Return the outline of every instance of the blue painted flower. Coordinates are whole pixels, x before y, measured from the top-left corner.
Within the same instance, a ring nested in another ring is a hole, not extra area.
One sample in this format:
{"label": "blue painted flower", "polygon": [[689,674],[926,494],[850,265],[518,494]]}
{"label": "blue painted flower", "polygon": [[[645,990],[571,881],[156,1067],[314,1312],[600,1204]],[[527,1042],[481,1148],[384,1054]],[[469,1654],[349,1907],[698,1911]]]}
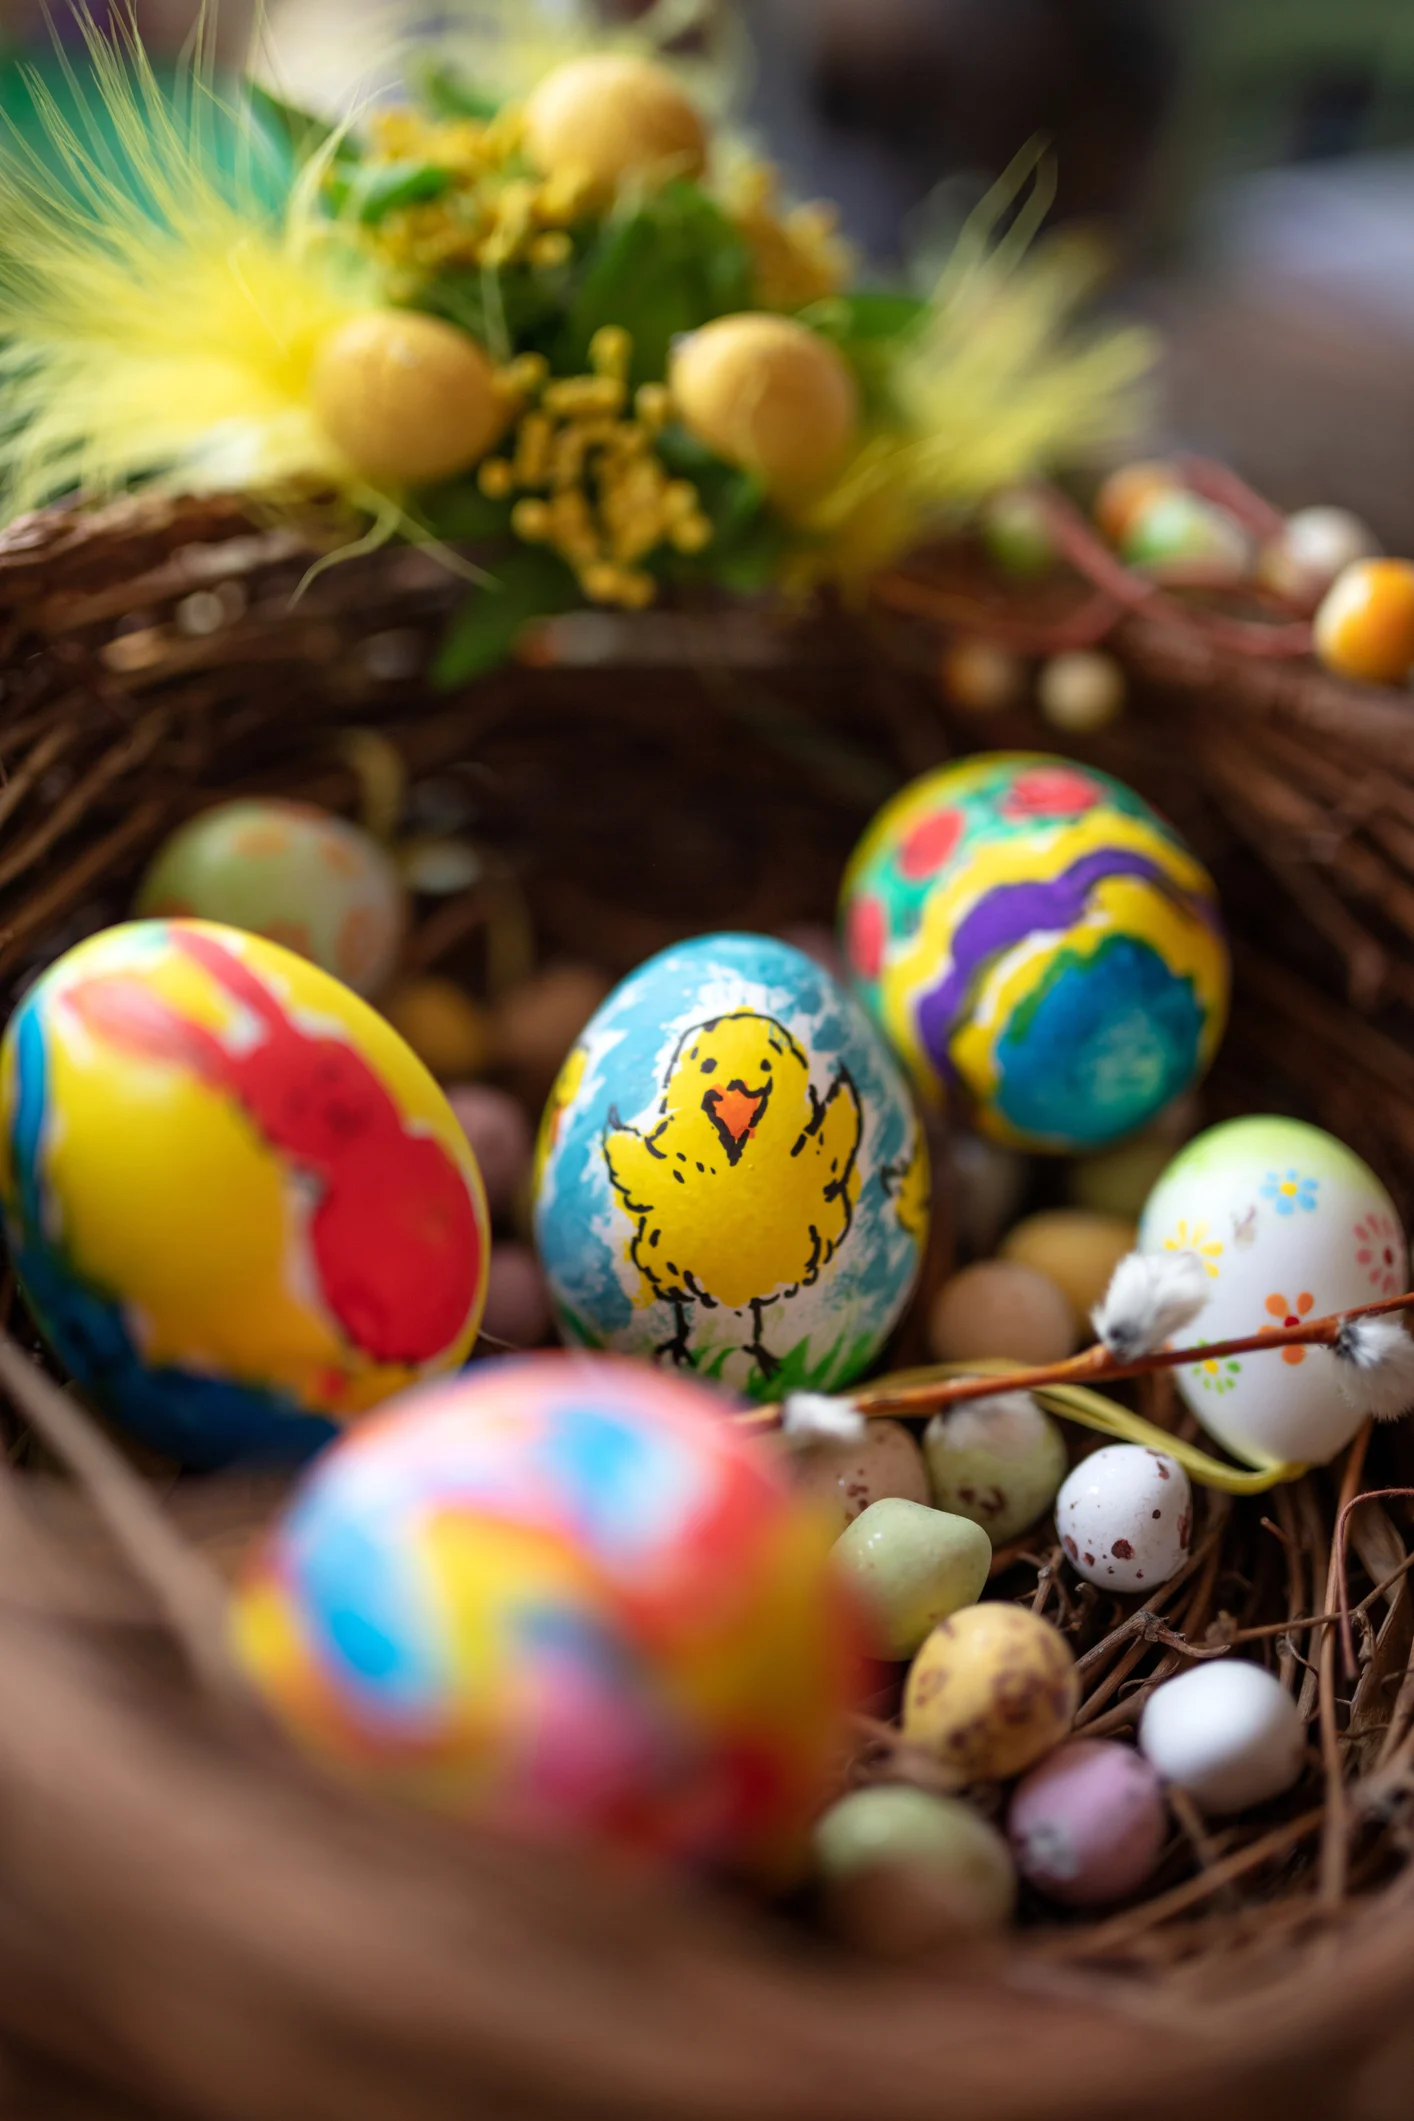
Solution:
{"label": "blue painted flower", "polygon": [[1309,1212],[1316,1210],[1319,1181],[1314,1178],[1299,1176],[1295,1169],[1289,1169],[1283,1174],[1269,1172],[1260,1190],[1262,1198],[1271,1203],[1276,1213],[1284,1217],[1290,1217],[1299,1209]]}

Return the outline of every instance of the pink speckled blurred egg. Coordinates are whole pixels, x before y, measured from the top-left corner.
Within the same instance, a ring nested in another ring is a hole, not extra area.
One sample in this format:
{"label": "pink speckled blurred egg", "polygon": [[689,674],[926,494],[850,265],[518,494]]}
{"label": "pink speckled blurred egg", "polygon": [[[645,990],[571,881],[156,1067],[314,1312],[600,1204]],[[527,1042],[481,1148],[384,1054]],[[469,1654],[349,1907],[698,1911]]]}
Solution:
{"label": "pink speckled blurred egg", "polygon": [[1142,1755],[1123,1744],[1081,1737],[1062,1746],[1028,1774],[1014,1793],[1006,1827],[1020,1873],[1049,1898],[1070,1906],[1090,1906],[1121,1899],[1136,1891],[1156,1866],[1167,1834],[1167,1812],[1159,1776]]}

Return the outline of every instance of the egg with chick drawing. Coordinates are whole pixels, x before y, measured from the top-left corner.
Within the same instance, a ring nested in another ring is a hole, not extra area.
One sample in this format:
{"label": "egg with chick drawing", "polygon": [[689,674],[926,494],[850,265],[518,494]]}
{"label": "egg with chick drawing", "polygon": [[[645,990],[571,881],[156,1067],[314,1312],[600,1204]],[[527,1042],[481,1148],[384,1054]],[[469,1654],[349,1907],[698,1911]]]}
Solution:
{"label": "egg with chick drawing", "polygon": [[760,1399],[792,1389],[837,1389],[861,1374],[877,1354],[909,1296],[927,1238],[929,1181],[925,1140],[900,1073],[861,1009],[819,965],[785,943],[747,934],[718,934],[675,945],[636,970],[605,1000],[568,1058],[546,1108],[536,1155],[536,1241],[564,1336],[573,1342],[652,1357]]}

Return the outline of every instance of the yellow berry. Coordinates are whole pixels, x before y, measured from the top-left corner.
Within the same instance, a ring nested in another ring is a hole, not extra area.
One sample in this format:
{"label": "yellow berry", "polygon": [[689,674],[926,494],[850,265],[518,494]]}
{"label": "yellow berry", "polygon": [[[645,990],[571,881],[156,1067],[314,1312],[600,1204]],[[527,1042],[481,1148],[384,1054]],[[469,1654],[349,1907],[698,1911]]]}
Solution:
{"label": "yellow berry", "polygon": [[549,504],[539,499],[526,499],[517,503],[511,514],[511,524],[516,535],[529,542],[540,542],[550,535],[552,525]]}
{"label": "yellow berry", "polygon": [[315,358],[311,387],[314,412],[328,435],[358,473],[375,484],[396,487],[431,483],[467,469],[483,455],[503,425],[504,409],[490,360],[470,336],[444,321],[414,312],[379,310],[351,320],[328,335]]}
{"label": "yellow berry", "polygon": [[478,483],[481,490],[489,499],[500,499],[507,497],[514,488],[514,473],[511,465],[503,459],[494,458],[483,461],[478,476]]}
{"label": "yellow berry", "polygon": [[792,318],[752,313],[723,317],[686,336],[674,351],[670,375],[672,397],[687,426],[720,456],[758,474],[774,494],[783,499],[802,498],[823,486],[842,467],[860,424],[858,394],[852,371],[833,345]]}
{"label": "yellow berry", "polygon": [[541,414],[531,413],[522,420],[518,433],[515,460],[515,475],[518,483],[525,485],[540,485],[546,477],[553,430],[551,422]]}
{"label": "yellow berry", "polygon": [[696,489],[689,480],[674,480],[667,485],[662,496],[664,514],[669,521],[681,521],[697,513],[699,496]]}
{"label": "yellow berry", "polygon": [[603,562],[586,567],[581,574],[581,585],[586,595],[591,601],[603,603],[617,602],[622,575],[620,569],[611,563]]}
{"label": "yellow berry", "polygon": [[566,262],[572,251],[572,243],[569,235],[560,230],[552,230],[537,236],[530,245],[528,254],[531,264],[542,269],[552,269]]}
{"label": "yellow berry", "polygon": [[1095,520],[1103,535],[1115,545],[1121,542],[1134,519],[1145,506],[1158,497],[1181,489],[1181,483],[1173,467],[1163,461],[1143,460],[1119,468],[1105,479],[1096,496],[1093,508]]}
{"label": "yellow berry", "polygon": [[591,366],[597,374],[621,378],[626,372],[632,356],[632,337],[623,327],[610,325],[602,327],[594,334],[589,346],[589,358]]}
{"label": "yellow berry", "polygon": [[656,584],[651,576],[643,572],[632,570],[625,570],[620,579],[619,596],[621,602],[627,609],[643,609],[652,602],[656,594]]}
{"label": "yellow berry", "polygon": [[670,529],[670,540],[675,549],[685,554],[693,554],[703,551],[713,538],[713,527],[707,516],[695,514],[679,519]]}
{"label": "yellow berry", "polygon": [[640,56],[605,52],[574,59],[553,70],[534,90],[524,108],[524,150],[531,164],[549,178],[578,174],[601,192],[610,191],[626,176],[699,176],[707,159],[707,133],[700,117],[668,69]]}
{"label": "yellow berry", "polygon": [[512,360],[503,372],[507,381],[515,391],[528,395],[540,389],[548,374],[548,362],[543,355],[536,353],[525,353]]}
{"label": "yellow berry", "polygon": [[661,428],[672,417],[673,409],[671,394],[667,386],[661,383],[648,383],[641,386],[635,396],[635,410],[638,418],[647,429],[654,430]]}
{"label": "yellow berry", "polygon": [[1364,559],[1347,566],[1327,592],[1314,621],[1315,650],[1323,663],[1336,673],[1375,683],[1400,683],[1414,665],[1414,563],[1396,559]]}

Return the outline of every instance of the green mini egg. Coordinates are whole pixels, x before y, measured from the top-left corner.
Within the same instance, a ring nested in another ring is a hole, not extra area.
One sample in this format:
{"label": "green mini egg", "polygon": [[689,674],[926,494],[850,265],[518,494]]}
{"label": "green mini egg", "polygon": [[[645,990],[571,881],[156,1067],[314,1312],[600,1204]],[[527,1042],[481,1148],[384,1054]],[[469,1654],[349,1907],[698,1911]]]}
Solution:
{"label": "green mini egg", "polygon": [[133,908],[139,917],[202,918],[259,935],[298,953],[361,994],[376,994],[394,970],[406,922],[406,894],[392,859],[374,839],[359,828],[312,805],[270,799],[229,801],[196,817],[169,838],[144,877]]}
{"label": "green mini egg", "polygon": [[924,1434],[924,1450],[938,1511],[970,1519],[983,1528],[992,1544],[1003,1545],[1036,1521],[1053,1501],[1067,1472],[1067,1452],[1059,1429],[1027,1393],[1015,1392],[960,1404],[932,1417]]}
{"label": "green mini egg", "polygon": [[819,1818],[814,1831],[815,1864],[839,1913],[860,1941],[897,1957],[963,1936],[1003,1930],[1012,1915],[1016,1894],[1015,1865],[1003,1836],[967,1802],[900,1784],[882,1784],[850,1791]]}
{"label": "green mini egg", "polygon": [[874,1616],[879,1646],[886,1657],[901,1660],[911,1657],[937,1623],[979,1599],[988,1577],[992,1551],[990,1539],[976,1521],[899,1497],[885,1497],[871,1504],[848,1527],[834,1547],[835,1561],[859,1591],[863,1605]]}

